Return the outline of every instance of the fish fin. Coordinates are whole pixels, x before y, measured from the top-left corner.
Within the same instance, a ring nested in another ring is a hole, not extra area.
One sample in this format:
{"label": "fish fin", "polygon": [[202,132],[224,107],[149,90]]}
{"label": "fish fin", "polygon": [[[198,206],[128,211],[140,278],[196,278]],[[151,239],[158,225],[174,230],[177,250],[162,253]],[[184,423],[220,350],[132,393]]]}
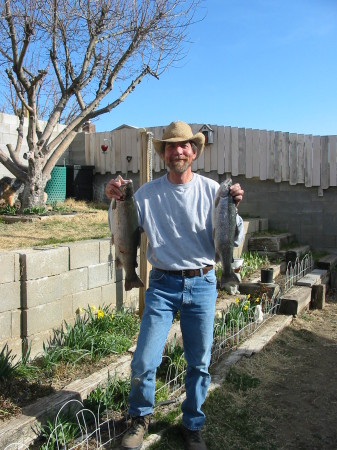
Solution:
{"label": "fish fin", "polygon": [[125,279],[125,291],[128,291],[134,288],[137,288],[144,287],[144,285],[143,281],[139,278],[137,274],[135,274],[135,276],[131,279]]}
{"label": "fish fin", "polygon": [[239,293],[239,289],[238,288],[241,281],[241,278],[239,273],[234,273],[236,272],[232,271],[228,274],[222,274],[220,284],[221,289],[225,289],[229,294],[234,295],[237,293]]}

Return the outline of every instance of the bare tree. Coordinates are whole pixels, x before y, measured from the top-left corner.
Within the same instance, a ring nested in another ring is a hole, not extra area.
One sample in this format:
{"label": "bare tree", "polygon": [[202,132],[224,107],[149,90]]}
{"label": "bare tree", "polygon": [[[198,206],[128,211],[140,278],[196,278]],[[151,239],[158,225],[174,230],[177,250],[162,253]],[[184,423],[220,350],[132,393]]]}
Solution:
{"label": "bare tree", "polygon": [[[7,145],[8,154],[0,149],[0,162],[16,177],[25,183],[23,204],[28,207],[42,204],[44,188],[53,168],[84,123],[114,109],[134,90],[144,77],[151,76],[158,78],[170,65],[183,57],[188,29],[193,22],[201,0],[0,0],[1,10],[0,33],[0,65],[5,66],[12,94],[20,103],[16,107],[16,113],[19,117],[17,146]],[[27,143],[29,150],[27,154],[27,166],[20,157],[24,137],[23,130],[24,118],[28,115]],[[52,138],[54,128],[60,121],[67,125],[56,138]],[[40,120],[47,122],[44,128],[40,127]]]}

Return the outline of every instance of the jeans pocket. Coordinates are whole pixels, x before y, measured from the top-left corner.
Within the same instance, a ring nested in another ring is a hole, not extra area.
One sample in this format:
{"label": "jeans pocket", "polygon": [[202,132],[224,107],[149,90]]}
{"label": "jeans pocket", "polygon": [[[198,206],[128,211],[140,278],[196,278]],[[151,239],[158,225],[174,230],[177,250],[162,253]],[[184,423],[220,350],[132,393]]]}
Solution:
{"label": "jeans pocket", "polygon": [[211,271],[204,275],[204,280],[211,284],[216,284],[217,279],[216,278],[215,272],[216,271],[212,270]]}
{"label": "jeans pocket", "polygon": [[150,272],[149,276],[149,280],[154,282],[163,280],[165,277],[165,273],[155,269],[152,269]]}

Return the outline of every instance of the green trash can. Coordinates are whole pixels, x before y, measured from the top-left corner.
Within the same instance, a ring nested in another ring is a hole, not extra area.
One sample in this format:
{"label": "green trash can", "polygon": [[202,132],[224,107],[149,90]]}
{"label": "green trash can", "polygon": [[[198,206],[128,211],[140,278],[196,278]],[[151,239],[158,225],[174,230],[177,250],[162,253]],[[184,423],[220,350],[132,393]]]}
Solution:
{"label": "green trash can", "polygon": [[66,195],[66,166],[55,166],[51,173],[51,177],[47,183],[45,188],[45,192],[46,192],[48,196],[47,201],[47,205],[58,201],[61,202],[65,201]]}

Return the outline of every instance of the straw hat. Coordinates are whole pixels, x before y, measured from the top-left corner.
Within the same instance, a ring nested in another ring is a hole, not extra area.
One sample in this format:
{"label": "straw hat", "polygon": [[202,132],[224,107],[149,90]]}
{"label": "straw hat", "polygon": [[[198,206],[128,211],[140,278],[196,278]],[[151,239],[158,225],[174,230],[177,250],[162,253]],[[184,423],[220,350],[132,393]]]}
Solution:
{"label": "straw hat", "polygon": [[157,139],[153,139],[153,145],[157,153],[161,156],[164,150],[165,142],[178,142],[193,141],[196,145],[198,149],[196,159],[200,156],[204,148],[205,138],[204,133],[198,132],[194,136],[191,127],[186,123],[181,121],[177,121],[171,123],[165,130],[163,135],[162,140]]}

